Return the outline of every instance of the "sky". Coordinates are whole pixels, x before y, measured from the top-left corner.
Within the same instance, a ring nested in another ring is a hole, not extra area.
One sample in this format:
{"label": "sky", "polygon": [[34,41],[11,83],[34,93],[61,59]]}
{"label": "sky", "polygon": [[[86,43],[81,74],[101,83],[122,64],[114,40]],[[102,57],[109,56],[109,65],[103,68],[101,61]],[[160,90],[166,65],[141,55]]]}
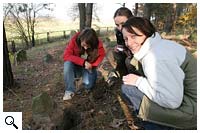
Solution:
{"label": "sky", "polygon": [[[122,5],[115,3],[97,3],[98,8],[97,13],[98,17],[99,15],[100,21],[104,22],[113,21],[113,17],[114,13],[118,8],[122,6]],[[70,8],[71,8],[73,3],[56,3],[55,9],[54,9],[53,13],[56,18],[67,20],[71,20],[71,19],[68,13],[70,12]],[[134,5],[134,3],[132,2],[128,2],[130,3],[126,3],[126,7],[130,9],[131,11]]]}

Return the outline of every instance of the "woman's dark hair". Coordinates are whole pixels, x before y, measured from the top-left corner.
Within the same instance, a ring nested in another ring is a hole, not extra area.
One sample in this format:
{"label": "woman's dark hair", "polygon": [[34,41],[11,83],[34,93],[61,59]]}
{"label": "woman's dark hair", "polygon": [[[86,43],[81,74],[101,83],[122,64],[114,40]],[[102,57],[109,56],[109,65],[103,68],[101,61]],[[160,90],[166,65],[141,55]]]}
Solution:
{"label": "woman's dark hair", "polygon": [[[76,42],[78,46],[80,49],[80,50],[79,54],[81,55],[85,53],[85,51],[88,55],[86,60],[90,62],[94,62],[98,57],[98,48],[99,42],[98,37],[94,29],[90,28],[85,28],[85,29],[81,31],[81,32],[78,36],[76,40]],[[81,45],[82,40],[83,42],[84,40],[86,44],[88,44],[89,47],[86,51]]]}
{"label": "woman's dark hair", "polygon": [[145,36],[150,37],[153,35],[155,35],[156,30],[152,23],[151,24],[150,20],[147,19],[142,17],[132,17],[128,19],[122,26],[122,28],[124,28],[129,32],[137,35],[140,36],[131,28],[134,27],[141,31]]}
{"label": "woman's dark hair", "polygon": [[91,50],[97,49],[98,47],[99,41],[96,33],[94,29],[90,28],[86,28],[82,30],[78,36],[76,41],[80,49],[81,47],[81,42],[84,41],[85,41],[86,45],[87,43],[88,45],[89,46]]}
{"label": "woman's dark hair", "polygon": [[132,17],[133,15],[131,11],[127,8],[126,7],[122,7],[118,9],[117,9],[115,13],[114,14],[114,18],[118,16],[126,16],[128,18]]}

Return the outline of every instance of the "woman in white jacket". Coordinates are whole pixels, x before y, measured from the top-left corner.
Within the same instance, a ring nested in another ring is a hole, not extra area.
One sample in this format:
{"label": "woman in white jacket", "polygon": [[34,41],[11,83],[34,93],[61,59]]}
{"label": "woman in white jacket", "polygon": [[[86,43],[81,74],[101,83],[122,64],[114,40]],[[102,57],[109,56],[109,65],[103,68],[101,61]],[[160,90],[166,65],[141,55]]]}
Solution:
{"label": "woman in white jacket", "polygon": [[133,74],[129,74],[123,77],[122,94],[128,98],[133,105],[136,111],[140,111],[138,116],[145,120],[150,121],[154,123],[176,128],[185,128],[189,129],[192,128],[196,128],[196,117],[197,115],[196,110],[197,92],[196,94],[197,86],[197,67],[196,60],[191,55],[183,46],[171,41],[163,39],[161,37],[154,27],[150,21],[144,18],[140,17],[131,17],[123,26],[122,31],[126,45],[131,51],[134,55],[134,58],[142,63],[142,65],[145,77],[140,76]]}

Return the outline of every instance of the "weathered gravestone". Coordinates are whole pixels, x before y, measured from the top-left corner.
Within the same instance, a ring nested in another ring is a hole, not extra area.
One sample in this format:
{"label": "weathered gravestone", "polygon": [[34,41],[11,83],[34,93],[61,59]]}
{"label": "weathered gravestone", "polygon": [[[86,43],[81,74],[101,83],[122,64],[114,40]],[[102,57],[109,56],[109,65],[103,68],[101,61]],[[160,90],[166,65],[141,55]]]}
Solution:
{"label": "weathered gravestone", "polygon": [[32,102],[32,106],[33,122],[36,123],[32,129],[36,129],[34,128],[37,127],[37,129],[46,129],[48,130],[53,129],[57,129],[61,123],[62,121],[63,116],[63,112],[62,109],[57,108],[56,104],[49,95],[45,92],[44,92],[33,98]]}

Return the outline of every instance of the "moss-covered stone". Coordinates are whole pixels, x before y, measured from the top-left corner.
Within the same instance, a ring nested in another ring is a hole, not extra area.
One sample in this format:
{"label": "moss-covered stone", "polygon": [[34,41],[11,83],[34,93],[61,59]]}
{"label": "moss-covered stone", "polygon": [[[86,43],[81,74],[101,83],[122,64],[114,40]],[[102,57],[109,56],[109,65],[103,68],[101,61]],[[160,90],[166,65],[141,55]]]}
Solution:
{"label": "moss-covered stone", "polygon": [[53,101],[49,95],[45,92],[44,92],[39,95],[35,97],[33,97],[32,104],[32,110],[33,114],[39,114],[43,115],[45,114],[47,115],[51,113],[53,109]]}
{"label": "moss-covered stone", "polygon": [[53,58],[54,57],[50,54],[47,54],[43,57],[43,61],[47,63],[48,63],[52,62]]}
{"label": "moss-covered stone", "polygon": [[22,62],[27,60],[27,55],[25,50],[22,49],[20,50],[16,53],[16,61],[18,62]]}

